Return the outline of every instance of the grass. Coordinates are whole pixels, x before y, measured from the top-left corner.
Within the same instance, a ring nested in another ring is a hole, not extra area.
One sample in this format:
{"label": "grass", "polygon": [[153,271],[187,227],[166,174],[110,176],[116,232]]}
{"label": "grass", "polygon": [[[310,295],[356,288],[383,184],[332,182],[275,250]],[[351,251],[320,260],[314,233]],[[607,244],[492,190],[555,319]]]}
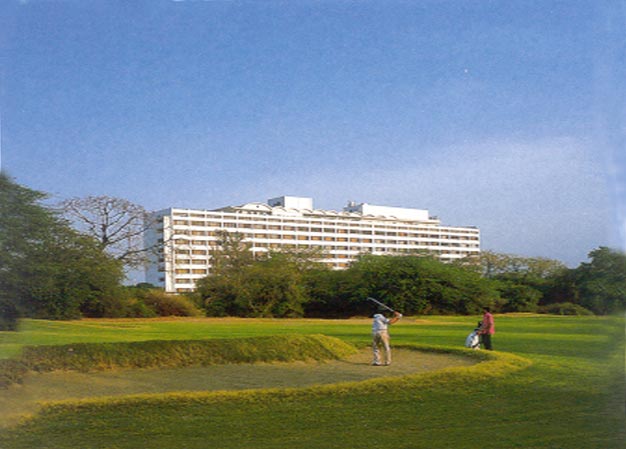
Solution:
{"label": "grass", "polygon": [[80,343],[64,345],[38,346],[27,346],[23,348],[21,361],[33,371],[74,370],[83,372],[116,369],[195,366],[234,363],[251,363],[260,362],[339,359],[354,353],[356,348],[336,338],[319,335],[290,335],[288,336],[270,336],[227,339],[187,340],[155,340],[140,342],[96,343]]}
{"label": "grass", "polygon": [[[495,352],[496,359],[471,367],[452,368],[434,373],[295,389],[276,389],[233,392],[176,394],[100,399],[52,405],[40,416],[0,436],[0,448],[143,448],[209,448],[430,448],[527,448],[608,449],[624,447],[625,433],[624,317],[565,317],[520,315],[496,317],[495,348],[514,355]],[[24,344],[64,344],[81,342],[242,337],[283,334],[327,334],[364,347],[369,341],[369,320],[244,320],[228,319],[194,320],[171,320],[50,322],[26,321],[20,334],[0,334],[0,352],[4,357],[18,353]],[[479,317],[431,317],[420,320],[406,318],[392,328],[392,343],[397,346],[417,344],[459,348]]]}
{"label": "grass", "polygon": [[67,370],[87,372],[120,369],[158,368],[245,363],[341,359],[356,352],[355,347],[337,338],[320,335],[285,335],[222,339],[188,340],[157,340],[110,343],[74,343],[62,345],[29,345],[22,348],[20,355],[10,359],[0,359],[0,389],[6,388],[10,385],[21,382],[28,372],[47,372],[57,370]]}

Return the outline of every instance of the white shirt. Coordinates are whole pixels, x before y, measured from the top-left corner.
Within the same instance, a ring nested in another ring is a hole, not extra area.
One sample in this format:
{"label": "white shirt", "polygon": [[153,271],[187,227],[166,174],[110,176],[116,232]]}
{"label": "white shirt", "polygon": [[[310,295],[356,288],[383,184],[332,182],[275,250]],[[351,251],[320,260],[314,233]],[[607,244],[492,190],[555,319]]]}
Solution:
{"label": "white shirt", "polygon": [[390,320],[385,317],[384,315],[380,314],[375,314],[373,318],[372,332],[374,333],[388,330],[388,327]]}

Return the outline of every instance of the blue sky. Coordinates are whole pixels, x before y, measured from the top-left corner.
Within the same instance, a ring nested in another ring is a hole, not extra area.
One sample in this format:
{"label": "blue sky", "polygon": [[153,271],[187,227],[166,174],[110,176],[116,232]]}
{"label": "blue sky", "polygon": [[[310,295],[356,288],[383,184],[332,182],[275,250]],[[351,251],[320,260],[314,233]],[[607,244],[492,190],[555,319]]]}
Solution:
{"label": "blue sky", "polygon": [[154,210],[168,207],[215,208],[287,195],[312,197],[317,208],[340,210],[350,200],[374,204],[427,209],[448,225],[475,225],[481,229],[483,249],[526,256],[555,258],[575,267],[597,246],[623,247],[626,233],[625,156],[626,3],[619,1],[337,1],[61,1],[7,0],[0,5],[2,168],[23,185],[50,193],[55,200],[92,195],[120,196]]}

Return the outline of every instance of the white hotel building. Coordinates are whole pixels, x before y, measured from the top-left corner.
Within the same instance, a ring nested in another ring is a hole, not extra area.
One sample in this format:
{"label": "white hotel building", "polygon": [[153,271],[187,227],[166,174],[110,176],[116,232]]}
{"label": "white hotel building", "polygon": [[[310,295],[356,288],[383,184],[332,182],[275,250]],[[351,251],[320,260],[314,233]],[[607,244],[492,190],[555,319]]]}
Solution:
{"label": "white hotel building", "polygon": [[423,252],[434,254],[444,262],[480,254],[480,231],[475,227],[461,227],[443,226],[438,218],[429,216],[428,210],[423,210],[350,203],[340,212],[315,209],[311,198],[283,196],[269,200],[265,203],[250,203],[239,206],[230,206],[215,210],[167,209],[154,213],[155,225],[146,234],[146,245],[158,247],[146,269],[146,282],[162,287],[168,292],[186,292],[194,290],[196,280],[210,274],[212,253],[217,247],[218,234],[222,231],[241,234],[255,253],[284,249],[317,248],[321,250],[323,262],[335,269],[344,269],[358,256],[363,254],[386,255],[399,255]]}

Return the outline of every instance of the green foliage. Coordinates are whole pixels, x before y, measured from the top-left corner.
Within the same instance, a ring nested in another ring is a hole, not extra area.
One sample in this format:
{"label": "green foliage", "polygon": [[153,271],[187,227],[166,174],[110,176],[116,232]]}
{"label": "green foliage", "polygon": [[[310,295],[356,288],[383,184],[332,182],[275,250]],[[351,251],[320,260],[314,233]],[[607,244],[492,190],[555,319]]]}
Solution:
{"label": "green foliage", "polygon": [[340,318],[365,314],[363,300],[359,298],[358,281],[353,270],[339,271],[326,268],[321,268],[307,271],[304,275],[303,280],[308,299],[304,306],[305,316],[312,317]]}
{"label": "green foliage", "polygon": [[163,317],[168,316],[201,316],[205,314],[186,296],[168,294],[159,289],[149,289],[136,296],[138,300],[137,304],[142,304],[154,313],[154,315]]}
{"label": "green foliage", "polygon": [[465,314],[478,313],[484,305],[494,303],[499,298],[494,286],[474,271],[460,265],[446,264],[434,258],[423,256],[375,256],[367,255],[360,258],[345,272],[316,272],[310,277],[308,290],[311,297],[307,309],[319,315],[333,316],[370,315],[373,306],[364,299],[371,296],[406,314]]}
{"label": "green foliage", "polygon": [[212,265],[212,269],[215,274],[225,276],[236,277],[244,267],[251,265],[254,261],[254,257],[251,251],[251,245],[245,241],[243,234],[237,233],[230,233],[226,231],[219,232],[217,242],[218,246],[213,252]]}
{"label": "green foliage", "polygon": [[560,274],[568,269],[562,262],[553,259],[522,257],[514,255],[497,253],[490,251],[482,251],[479,258],[481,270],[483,275],[488,278],[500,278],[503,276],[516,279],[531,279],[535,280],[542,279],[548,279]]}
{"label": "green foliage", "polygon": [[501,308],[503,312],[536,312],[537,310],[539,301],[542,297],[542,293],[536,289],[530,286],[510,281],[503,281],[498,284],[498,289],[502,298],[505,302]]}
{"label": "green foliage", "polygon": [[[564,303],[572,303],[601,316],[626,310],[626,255],[622,252],[602,247],[589,252],[590,263],[582,263],[576,269],[567,269],[559,262],[538,258],[525,258],[486,252],[480,256],[484,275],[501,283],[499,289],[504,300],[502,311],[536,311],[539,305],[545,310],[548,305]],[[567,311],[570,307],[564,304],[563,311]],[[559,306],[555,306],[554,310],[559,310]]]}
{"label": "green foliage", "polygon": [[246,316],[255,317],[297,317],[303,314],[302,304],[305,300],[300,281],[300,274],[295,264],[282,254],[273,254],[271,257],[246,268],[243,273],[242,284],[236,301],[240,310],[245,310]]}
{"label": "green foliage", "polygon": [[81,309],[83,316],[91,318],[143,318],[156,317],[157,315],[154,309],[150,307],[141,300],[134,296],[126,289],[122,289],[115,295],[99,298],[93,301],[88,301],[84,303]]}
{"label": "green foliage", "polygon": [[591,253],[592,262],[570,271],[560,262],[548,259],[522,257],[485,252],[481,257],[481,266],[464,263],[444,263],[428,255],[398,256],[361,256],[348,270],[332,271],[311,263],[315,256],[297,258],[287,253],[274,253],[255,261],[241,236],[224,233],[223,246],[217,257],[217,267],[214,274],[199,282],[198,292],[209,316],[283,317],[288,316],[343,317],[372,314],[372,304],[364,300],[370,295],[406,314],[477,314],[486,304],[502,312],[536,312],[538,307],[554,303],[572,302],[599,314],[611,313],[623,309],[626,304],[626,273],[623,254],[601,248]]}
{"label": "green foliage", "polygon": [[200,281],[197,285],[198,294],[203,298],[208,316],[220,316],[229,315],[251,317],[295,317],[304,315],[302,305],[306,300],[300,267],[299,263],[287,254],[279,253],[273,253],[270,257],[249,263],[231,264],[234,258],[228,258],[228,265],[222,264],[218,274],[210,276]]}
{"label": "green foliage", "polygon": [[552,314],[557,315],[564,315],[585,316],[594,315],[592,312],[577,304],[567,302],[562,303],[557,303],[539,307],[537,311],[540,313]]}
{"label": "green foliage", "polygon": [[589,253],[590,262],[580,264],[577,268],[561,273],[553,278],[550,285],[540,303],[544,306],[559,303],[574,303],[596,314],[602,315],[620,312],[626,310],[626,253],[605,247],[601,247]]}
{"label": "green foliage", "polygon": [[203,312],[190,297],[165,293],[161,288],[142,286],[138,287],[123,287],[115,295],[99,298],[95,301],[86,301],[81,308],[84,316],[94,318],[142,318],[176,316],[204,316]]}
{"label": "green foliage", "polygon": [[99,301],[118,294],[119,285],[123,277],[121,264],[105,254],[94,240],[88,237],[80,235],[69,229],[62,228],[58,230],[56,245],[47,247],[47,255],[53,259],[37,266],[38,274],[36,282],[32,289],[32,295],[27,304],[33,317],[59,319],[73,319],[81,317],[83,305]]}
{"label": "green foliage", "polygon": [[589,253],[591,261],[580,265],[575,271],[575,276],[580,292],[579,300],[580,305],[596,313],[603,314],[615,313],[626,309],[626,254],[606,247],[601,247]]}
{"label": "green foliage", "polygon": [[122,265],[105,254],[94,240],[76,232],[54,211],[39,204],[47,195],[18,185],[4,174],[0,175],[0,303],[5,313],[0,321],[8,329],[16,327],[11,323],[16,312],[26,316],[57,319],[79,318],[83,303],[97,300],[114,294],[123,276]]}

